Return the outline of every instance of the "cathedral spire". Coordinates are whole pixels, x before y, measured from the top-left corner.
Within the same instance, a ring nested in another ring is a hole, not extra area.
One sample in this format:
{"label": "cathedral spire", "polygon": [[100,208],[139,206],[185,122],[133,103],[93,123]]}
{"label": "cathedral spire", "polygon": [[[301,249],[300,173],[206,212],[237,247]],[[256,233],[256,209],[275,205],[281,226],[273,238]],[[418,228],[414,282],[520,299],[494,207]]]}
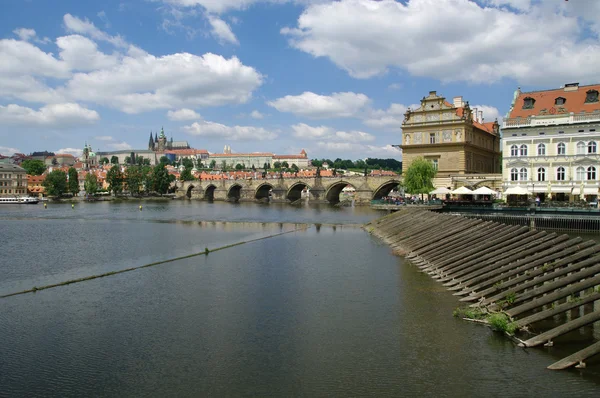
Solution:
{"label": "cathedral spire", "polygon": [[153,150],[154,146],[153,135],[152,137],[152,132],[150,132],[149,144],[148,145],[148,150]]}

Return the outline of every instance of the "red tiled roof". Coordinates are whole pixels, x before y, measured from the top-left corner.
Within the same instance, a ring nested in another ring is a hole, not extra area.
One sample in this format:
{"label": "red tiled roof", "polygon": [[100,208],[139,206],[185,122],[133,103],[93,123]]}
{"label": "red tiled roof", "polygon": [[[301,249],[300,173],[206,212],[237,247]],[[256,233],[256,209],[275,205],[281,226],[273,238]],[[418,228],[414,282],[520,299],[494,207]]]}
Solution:
{"label": "red tiled roof", "polygon": [[273,159],[305,159],[307,158],[306,155],[272,155]]}
{"label": "red tiled roof", "polygon": [[57,154],[54,156],[50,156],[51,158],[54,157],[63,157],[74,158],[74,155],[70,154]]}
{"label": "red tiled roof", "polygon": [[[474,120],[473,121],[473,125],[477,128],[484,131],[489,133],[492,134],[494,133],[494,126],[495,122],[490,122],[480,123]],[[460,117],[463,117],[464,113],[464,109],[463,107],[459,107],[456,111],[456,115]],[[447,106],[453,107],[453,105],[446,103]]]}
{"label": "red tiled roof", "polygon": [[220,157],[256,157],[273,156],[273,154],[271,153],[234,153],[230,154],[211,154],[211,156]]}
{"label": "red tiled roof", "polygon": [[[600,110],[600,102],[585,103],[587,92],[591,90],[595,90],[600,92],[600,84],[594,85],[578,86],[577,89],[566,87],[567,91],[563,88],[529,92],[523,92],[518,95],[513,108],[509,115],[509,118],[526,117],[534,115],[539,115],[541,110],[546,110],[548,114],[563,113],[571,113],[592,112]],[[523,109],[525,98],[531,98],[535,101],[532,109]],[[560,97],[564,98],[566,102],[562,105],[556,105],[555,100]]]}

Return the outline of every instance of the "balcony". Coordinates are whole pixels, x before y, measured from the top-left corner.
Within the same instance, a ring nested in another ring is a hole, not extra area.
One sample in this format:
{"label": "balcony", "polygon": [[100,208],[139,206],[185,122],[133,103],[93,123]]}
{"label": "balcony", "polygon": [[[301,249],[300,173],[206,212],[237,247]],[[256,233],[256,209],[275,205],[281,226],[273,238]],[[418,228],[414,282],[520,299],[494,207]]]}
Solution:
{"label": "balcony", "polygon": [[600,112],[597,111],[593,113],[579,114],[570,113],[570,114],[549,115],[537,116],[533,115],[525,118],[507,118],[503,120],[502,129],[510,128],[529,127],[555,125],[565,125],[583,123],[596,122],[600,122]]}

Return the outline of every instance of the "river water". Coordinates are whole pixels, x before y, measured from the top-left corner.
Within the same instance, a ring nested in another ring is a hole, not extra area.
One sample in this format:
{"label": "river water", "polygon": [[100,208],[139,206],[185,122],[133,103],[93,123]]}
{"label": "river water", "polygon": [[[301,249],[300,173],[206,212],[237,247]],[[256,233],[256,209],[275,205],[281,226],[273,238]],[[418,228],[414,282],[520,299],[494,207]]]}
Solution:
{"label": "river water", "polygon": [[137,203],[95,203],[71,205],[3,206],[0,210],[2,253],[0,260],[0,295],[44,285],[179,257],[239,242],[251,242],[226,249],[103,278],[0,299],[0,396],[155,396],[159,397],[300,396],[374,396],[497,397],[600,396],[600,364],[581,370],[551,372],[545,367],[574,351],[573,346],[523,350],[484,327],[452,318],[452,310],[459,304],[450,293],[409,264],[391,255],[389,249],[357,226],[382,215],[368,208],[296,207],[280,205],[174,202],[144,204],[141,212]]}

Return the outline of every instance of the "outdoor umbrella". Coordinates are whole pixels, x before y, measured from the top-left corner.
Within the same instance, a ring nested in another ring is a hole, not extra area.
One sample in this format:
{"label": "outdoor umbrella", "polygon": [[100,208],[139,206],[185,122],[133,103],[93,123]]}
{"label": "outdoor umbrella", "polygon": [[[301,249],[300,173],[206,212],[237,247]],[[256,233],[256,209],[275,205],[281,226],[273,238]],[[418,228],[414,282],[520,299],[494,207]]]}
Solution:
{"label": "outdoor umbrella", "polygon": [[483,186],[473,191],[473,194],[480,195],[496,195],[497,193],[497,192],[487,187]]}
{"label": "outdoor umbrella", "polygon": [[429,192],[430,195],[441,195],[450,194],[451,192],[452,191],[444,187],[440,187],[442,188],[438,188],[433,191]]}
{"label": "outdoor umbrella", "polygon": [[461,195],[473,195],[474,193],[473,191],[468,188],[464,186],[454,190],[451,192],[452,194]]}

